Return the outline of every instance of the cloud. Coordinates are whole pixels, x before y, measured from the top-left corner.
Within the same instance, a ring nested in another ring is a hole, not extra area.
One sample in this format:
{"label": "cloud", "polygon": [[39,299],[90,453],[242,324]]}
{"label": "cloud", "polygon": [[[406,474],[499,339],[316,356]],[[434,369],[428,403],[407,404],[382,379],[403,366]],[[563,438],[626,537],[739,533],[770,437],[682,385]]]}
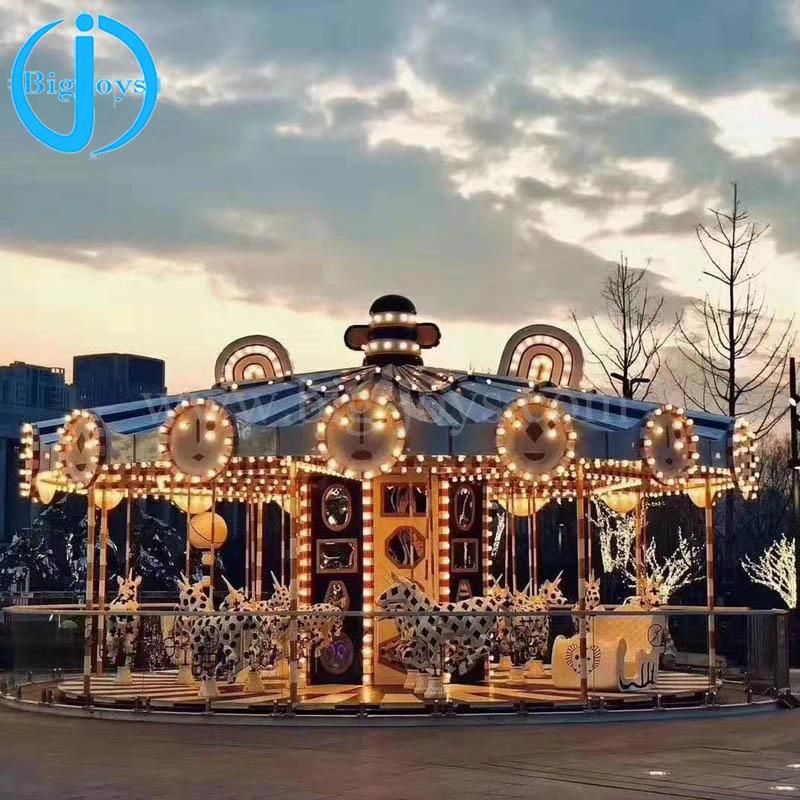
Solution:
{"label": "cloud", "polygon": [[[214,280],[224,297],[307,310],[359,313],[381,291],[404,291],[430,314],[497,324],[597,310],[599,288],[618,247],[614,237],[663,237],[665,250],[659,286],[674,307],[683,304],[680,267],[670,264],[669,241],[691,231],[706,200],[723,196],[728,180],[739,177],[755,213],[774,219],[774,238],[783,253],[798,245],[795,120],[800,120],[785,89],[797,71],[796,38],[781,4],[709,3],[682,9],[627,1],[601,5],[550,0],[535,4],[460,2],[241,2],[234,6],[156,2],[114,2],[107,13],[129,22],[147,41],[161,68],[164,93],[148,129],[129,147],[96,162],[50,153],[31,140],[5,103],[0,106],[0,162],[5,190],[0,198],[0,239],[5,247],[107,270],[133,269],[141,259],[166,259]],[[743,115],[734,98],[753,98],[755,91],[780,110],[781,134],[754,151],[737,151],[726,132]],[[7,33],[0,41],[0,69],[7,71],[24,32],[53,18],[53,8],[43,3],[9,4],[0,13]],[[111,139],[133,106],[98,110],[97,137]],[[43,45],[42,58],[69,69],[67,41]],[[72,106],[49,104],[50,123],[69,129]],[[104,69],[123,68],[108,49]]]}

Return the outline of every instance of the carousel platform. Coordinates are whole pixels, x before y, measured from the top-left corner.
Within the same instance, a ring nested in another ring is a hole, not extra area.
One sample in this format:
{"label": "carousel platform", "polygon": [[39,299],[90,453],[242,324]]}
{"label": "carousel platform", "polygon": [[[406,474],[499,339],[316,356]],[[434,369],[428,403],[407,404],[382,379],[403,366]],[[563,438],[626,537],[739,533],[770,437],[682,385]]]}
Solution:
{"label": "carousel platform", "polygon": [[[447,702],[462,711],[516,711],[522,706],[558,710],[576,710],[582,707],[578,691],[554,688],[547,670],[542,678],[511,685],[508,674],[495,669],[489,684],[467,685],[452,683],[445,686]],[[118,708],[138,707],[144,703],[153,710],[202,712],[207,709],[206,700],[199,696],[198,686],[177,685],[175,672],[134,673],[132,684],[118,685],[113,675],[92,677],[92,705]],[[372,712],[425,712],[434,704],[400,686],[367,687],[341,684],[320,684],[300,687],[296,712],[331,712],[356,713],[363,709]],[[651,707],[658,696],[663,705],[683,705],[701,700],[708,687],[705,675],[680,672],[661,672],[655,689],[621,692],[590,692],[590,698],[611,707]],[[285,679],[263,674],[264,692],[248,693],[241,684],[219,684],[220,696],[211,702],[212,708],[221,711],[264,714],[285,707],[288,702],[288,689]],[[82,675],[57,682],[55,689],[59,701],[66,704],[84,705]]]}

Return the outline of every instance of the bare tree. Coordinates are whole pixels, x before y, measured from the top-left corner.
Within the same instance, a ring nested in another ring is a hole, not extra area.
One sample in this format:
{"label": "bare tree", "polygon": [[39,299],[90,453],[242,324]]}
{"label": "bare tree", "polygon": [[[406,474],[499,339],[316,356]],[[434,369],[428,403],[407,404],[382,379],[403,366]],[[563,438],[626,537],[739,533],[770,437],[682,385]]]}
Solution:
{"label": "bare tree", "polygon": [[700,321],[700,333],[691,330],[688,321],[679,320],[679,350],[684,360],[697,371],[690,382],[670,368],[673,378],[683,387],[686,398],[694,407],[731,416],[747,416],[757,437],[768,434],[786,410],[775,405],[787,386],[786,367],[789,354],[794,342],[793,318],[777,330],[775,314],[765,308],[764,292],[754,286],[754,281],[760,272],[749,271],[749,260],[753,246],[769,230],[769,225],[755,223],[741,204],[737,184],[733,183],[732,209],[728,212],[710,209],[713,225],[698,224],[696,235],[710,266],[702,273],[722,285],[721,297],[713,301],[708,293],[704,299],[693,304],[694,318]]}
{"label": "bare tree", "polygon": [[573,311],[572,316],[583,344],[594,358],[593,363],[601,368],[610,385],[620,397],[645,399],[650,392],[652,383],[661,369],[660,349],[673,333],[678,323],[665,327],[661,326],[664,298],[651,295],[648,287],[647,269],[632,269],[622,253],[619,260],[604,282],[602,294],[606,307],[607,324],[601,325],[596,316],[591,317],[592,335],[586,335]]}

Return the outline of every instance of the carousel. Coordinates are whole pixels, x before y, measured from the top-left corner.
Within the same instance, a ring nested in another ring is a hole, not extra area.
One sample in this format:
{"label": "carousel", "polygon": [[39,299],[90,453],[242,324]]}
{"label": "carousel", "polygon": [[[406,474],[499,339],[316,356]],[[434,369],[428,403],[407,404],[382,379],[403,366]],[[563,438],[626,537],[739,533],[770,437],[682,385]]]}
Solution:
{"label": "carousel", "polygon": [[[88,510],[83,672],[61,677],[53,686],[57,702],[189,711],[214,709],[244,712],[430,711],[431,706],[472,711],[544,707],[578,709],[598,703],[623,705],[685,701],[717,692],[714,560],[714,505],[721,493],[737,490],[751,497],[758,489],[758,456],[746,421],[603,395],[584,388],[582,351],[572,335],[550,325],[530,325],[510,336],[494,375],[425,366],[422,353],[440,344],[438,325],[419,321],[412,301],[389,294],[372,303],[367,324],[352,325],[344,332],[344,345],[364,355],[360,367],[297,374],[284,344],[258,334],[233,341],[217,358],[212,389],[70,413],[65,419],[23,426],[22,493],[43,505],[64,493],[84,496]],[[648,502],[684,493],[703,510],[706,555],[705,668],[686,672],[663,668],[673,610],[645,565]],[[132,521],[140,501],[172,503],[185,515],[186,540],[173,604],[148,604],[139,599],[142,565],[136,563]],[[624,602],[606,606],[591,557],[589,503],[598,498],[632,520],[636,586]],[[542,564],[540,514],[555,502],[569,515],[576,532],[569,579]],[[243,508],[243,580],[234,585],[219,566],[229,543],[229,527],[222,509]],[[126,526],[124,570],[108,575],[109,520],[118,514]],[[155,668],[142,651],[145,628],[166,656]]]}

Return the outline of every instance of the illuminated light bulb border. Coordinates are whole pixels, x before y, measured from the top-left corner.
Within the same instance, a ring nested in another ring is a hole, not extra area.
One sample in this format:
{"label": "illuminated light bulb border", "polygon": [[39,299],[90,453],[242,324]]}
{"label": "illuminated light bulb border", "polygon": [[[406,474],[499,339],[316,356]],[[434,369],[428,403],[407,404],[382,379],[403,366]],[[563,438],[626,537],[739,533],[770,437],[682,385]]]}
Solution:
{"label": "illuminated light bulb border", "polygon": [[37,427],[30,423],[24,423],[21,428],[21,444],[19,456],[21,464],[20,469],[20,493],[21,497],[36,499],[35,479],[40,470],[41,464],[41,443]]}
{"label": "illuminated light bulb border", "polygon": [[754,499],[759,492],[760,469],[760,457],[756,454],[757,447],[756,438],[747,419],[736,419],[730,441],[730,456],[735,484],[746,500]]}
{"label": "illuminated light bulb border", "polygon": [[[515,400],[505,408],[495,430],[495,439],[499,460],[506,470],[521,480],[547,484],[552,477],[559,478],[568,474],[576,457],[575,449],[578,436],[573,424],[571,414],[561,412],[559,404],[555,400],[546,398],[538,394],[523,396]],[[536,473],[528,469],[523,469],[516,463],[513,453],[509,452],[509,427],[520,428],[534,413],[538,416],[546,414],[563,428],[566,444],[558,464],[548,473]]]}
{"label": "illuminated light bulb border", "polygon": [[[166,460],[166,466],[179,483],[183,481],[196,485],[208,483],[219,477],[234,460],[238,440],[236,423],[231,414],[223,407],[214,401],[203,398],[196,398],[192,400],[183,400],[168,412],[167,420],[159,429],[158,453]],[[206,420],[218,422],[213,431],[205,431],[204,438],[210,437],[218,452],[214,467],[201,469],[188,463],[181,463],[182,459],[173,452],[172,440],[180,425],[188,420],[181,419],[186,416],[196,417],[202,409]]]}
{"label": "illuminated light bulb border", "polygon": [[[694,432],[694,421],[685,415],[684,409],[669,403],[656,409],[643,420],[640,435],[640,447],[642,459],[646,468],[659,483],[671,487],[686,486],[688,477],[695,473],[700,455],[698,449],[699,436]],[[681,436],[672,447],[680,456],[680,464],[676,469],[675,474],[669,475],[657,468],[656,448],[660,446],[660,439],[664,434],[667,423],[673,429],[681,432]]]}
{"label": "illuminated light bulb border", "polygon": [[[95,482],[106,464],[107,449],[106,444],[107,438],[104,424],[100,418],[89,410],[74,410],[65,417],[65,424],[59,431],[59,441],[54,445],[55,459],[54,470],[67,481],[67,491],[86,489]],[[87,444],[94,452],[87,460],[85,468],[79,470],[79,464],[73,462],[72,443],[83,434],[88,435]]]}
{"label": "illuminated light bulb border", "polygon": [[[391,402],[386,394],[363,389],[353,397],[345,393],[325,408],[323,418],[316,423],[316,436],[318,456],[324,459],[326,467],[334,474],[348,478],[363,480],[371,480],[381,473],[391,472],[397,462],[404,458],[406,431],[402,415],[398,408]],[[391,452],[379,465],[375,465],[363,470],[357,469],[351,464],[339,463],[332,453],[337,447],[331,447],[332,426],[340,425],[344,427],[348,426],[348,408],[354,413],[363,414],[369,408],[379,409],[385,417],[384,423],[387,437],[391,438]]]}

